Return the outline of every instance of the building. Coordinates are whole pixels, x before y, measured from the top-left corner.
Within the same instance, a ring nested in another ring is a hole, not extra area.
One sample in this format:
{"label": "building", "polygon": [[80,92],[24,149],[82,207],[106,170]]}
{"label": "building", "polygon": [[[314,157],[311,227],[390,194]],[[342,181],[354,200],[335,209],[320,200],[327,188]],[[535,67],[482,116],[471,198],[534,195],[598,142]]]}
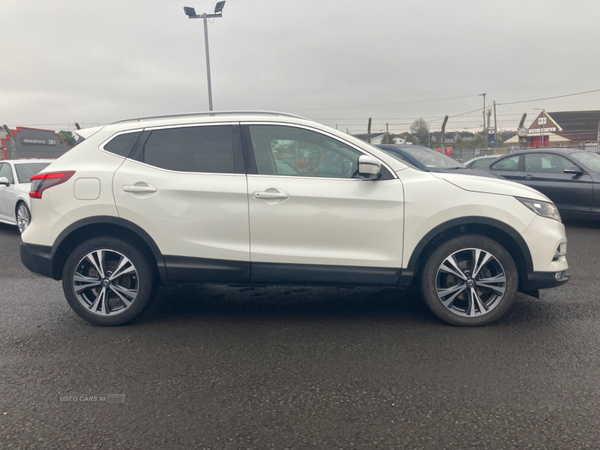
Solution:
{"label": "building", "polygon": [[[597,143],[600,120],[600,111],[578,111],[550,112],[542,111],[529,126],[526,131],[526,135],[523,136],[524,144],[523,146],[532,148],[545,146],[562,147],[579,147]],[[519,144],[519,137],[515,136],[504,143],[506,144]]]}
{"label": "building", "polygon": [[55,131],[23,127],[18,127],[10,130],[7,128],[0,128],[0,159],[35,158],[58,158],[73,147],[65,143],[59,135]]}

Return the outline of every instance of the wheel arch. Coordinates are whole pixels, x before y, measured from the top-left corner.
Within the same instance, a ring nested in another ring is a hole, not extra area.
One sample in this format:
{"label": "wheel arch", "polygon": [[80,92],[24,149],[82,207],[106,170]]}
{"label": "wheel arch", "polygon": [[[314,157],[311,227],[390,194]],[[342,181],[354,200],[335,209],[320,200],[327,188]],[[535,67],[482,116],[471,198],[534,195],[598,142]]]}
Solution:
{"label": "wheel arch", "polygon": [[107,236],[119,238],[135,244],[148,258],[151,264],[155,265],[162,281],[167,279],[164,259],[156,243],[148,233],[137,225],[122,218],[110,216],[98,216],[83,219],[72,224],[59,235],[52,248],[50,256],[52,278],[60,281],[65,263],[69,255],[79,244],[92,237]]}
{"label": "wheel arch", "polygon": [[439,225],[426,234],[419,242],[415,248],[408,262],[407,269],[402,272],[407,275],[403,284],[409,284],[419,279],[425,263],[432,252],[441,244],[454,237],[466,234],[479,234],[487,237],[499,243],[508,251],[517,266],[519,278],[519,291],[525,291],[527,287],[528,274],[533,273],[533,261],[528,247],[522,236],[515,229],[503,222],[490,218],[473,216],[454,219]]}

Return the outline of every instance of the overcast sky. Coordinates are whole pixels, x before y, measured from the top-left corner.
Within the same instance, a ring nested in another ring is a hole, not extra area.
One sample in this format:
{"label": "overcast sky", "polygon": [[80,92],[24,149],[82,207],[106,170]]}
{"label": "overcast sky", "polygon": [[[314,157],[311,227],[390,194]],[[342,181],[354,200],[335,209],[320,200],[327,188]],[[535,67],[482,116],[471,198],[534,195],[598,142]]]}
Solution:
{"label": "overcast sky", "polygon": [[[214,110],[275,110],[298,114],[350,132],[365,132],[368,118],[373,117],[373,130],[406,131],[415,118],[424,117],[438,131],[444,114],[451,115],[447,129],[481,130],[481,110],[458,117],[451,117],[483,107],[481,93],[487,93],[487,102],[508,103],[600,90],[600,61],[598,57],[600,0],[416,0],[227,0],[222,16],[209,24],[209,36]],[[0,124],[56,129],[74,129],[74,122],[89,126],[140,116],[208,110],[203,20],[185,17],[182,6],[194,7],[198,13],[213,11],[216,0],[105,0],[101,1],[63,0],[1,0]],[[528,112],[528,125],[543,107],[548,111],[600,110],[600,92],[496,107],[500,129],[516,129],[522,113]]]}

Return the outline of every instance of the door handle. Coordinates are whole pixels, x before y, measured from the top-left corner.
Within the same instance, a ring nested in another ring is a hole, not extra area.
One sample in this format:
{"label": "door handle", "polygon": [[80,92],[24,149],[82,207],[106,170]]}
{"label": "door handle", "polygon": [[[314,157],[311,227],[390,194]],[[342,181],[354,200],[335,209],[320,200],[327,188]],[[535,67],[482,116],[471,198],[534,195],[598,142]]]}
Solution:
{"label": "door handle", "polygon": [[522,177],[526,179],[530,179],[534,177],[533,176],[532,174],[526,174],[522,176]]}
{"label": "door handle", "polygon": [[146,185],[123,185],[122,188],[123,192],[136,193],[152,193],[157,192],[157,190],[154,186]]}
{"label": "door handle", "polygon": [[264,191],[262,192],[255,192],[254,191],[253,196],[258,199],[286,199],[289,197],[288,194],[281,192],[274,192]]}

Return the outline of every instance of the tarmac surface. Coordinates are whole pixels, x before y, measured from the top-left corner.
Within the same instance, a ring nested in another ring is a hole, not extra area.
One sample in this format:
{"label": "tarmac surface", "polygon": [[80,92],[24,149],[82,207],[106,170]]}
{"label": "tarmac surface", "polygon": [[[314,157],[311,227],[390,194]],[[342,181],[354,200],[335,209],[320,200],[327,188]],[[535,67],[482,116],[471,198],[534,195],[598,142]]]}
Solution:
{"label": "tarmac surface", "polygon": [[0,449],[40,448],[57,449],[272,449],[600,449],[600,224],[567,223],[571,282],[559,288],[543,291],[539,300],[520,294],[511,311],[497,323],[481,328],[457,328],[439,322],[426,308],[415,293],[375,288],[341,288],[190,286],[163,286],[155,303],[138,321],[126,327],[104,328],[88,324],[71,311],[63,295],[60,282],[33,275],[22,266],[18,255],[19,234],[15,227],[0,225]]}

